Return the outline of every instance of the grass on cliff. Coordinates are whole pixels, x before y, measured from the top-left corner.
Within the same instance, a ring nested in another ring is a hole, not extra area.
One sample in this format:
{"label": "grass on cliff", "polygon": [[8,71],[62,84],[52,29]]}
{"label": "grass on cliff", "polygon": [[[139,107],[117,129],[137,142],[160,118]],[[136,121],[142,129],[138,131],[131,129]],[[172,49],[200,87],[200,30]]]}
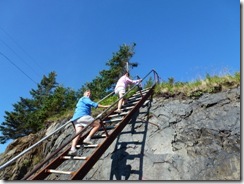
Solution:
{"label": "grass on cliff", "polygon": [[163,82],[157,85],[155,89],[155,95],[166,94],[169,96],[175,96],[180,94],[186,97],[190,97],[196,98],[201,96],[205,93],[215,93],[239,86],[240,84],[240,72],[236,72],[234,75],[230,75],[218,76],[217,75],[211,76],[207,73],[205,79],[198,79],[192,82],[174,82],[174,78],[169,78],[169,82]]}

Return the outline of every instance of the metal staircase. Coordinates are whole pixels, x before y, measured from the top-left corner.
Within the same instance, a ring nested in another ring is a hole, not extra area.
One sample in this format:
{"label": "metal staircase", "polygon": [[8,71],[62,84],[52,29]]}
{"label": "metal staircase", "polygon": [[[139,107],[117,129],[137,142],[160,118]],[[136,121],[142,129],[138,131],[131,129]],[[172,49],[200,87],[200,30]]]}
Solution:
{"label": "metal staircase", "polygon": [[[83,154],[80,156],[69,156],[67,155],[69,148],[59,155],[50,163],[35,174],[29,177],[23,179],[32,180],[45,180],[51,174],[55,174],[64,175],[62,180],[82,180],[90,170],[93,166],[112,143],[120,133],[130,120],[134,112],[138,110],[153,92],[153,87],[141,91],[143,96],[138,92],[128,99],[127,103],[122,108],[122,112],[119,114],[114,111],[107,115],[103,120],[103,128],[95,134],[93,138],[95,143],[94,145],[78,145],[79,148],[82,149]],[[76,161],[77,168],[71,171],[65,171],[58,168],[63,167],[70,161]],[[84,139],[81,137],[80,142]]]}
{"label": "metal staircase", "polygon": [[[92,137],[94,145],[86,145],[82,143],[83,139],[87,136],[91,128],[90,126],[86,127],[80,132],[75,135],[66,143],[61,146],[54,152],[47,157],[30,172],[25,175],[21,180],[82,180],[86,175],[92,168],[102,155],[112,143],[120,134],[124,128],[129,122],[133,116],[148,99],[153,93],[155,86],[158,81],[158,75],[153,69],[148,75],[153,72],[156,82],[149,88],[137,91],[135,94],[128,98],[126,104],[122,106],[122,113],[117,113],[112,109],[110,108],[101,114],[95,119],[101,119],[101,127],[99,131]],[[78,152],[77,156],[69,156],[68,152],[70,148],[69,144],[75,137],[81,135],[82,135],[77,146]],[[6,165],[11,163],[12,161],[6,164]],[[115,102],[111,107],[116,104]],[[19,155],[22,156],[24,153]],[[144,80],[147,76],[143,78]],[[25,151],[26,153],[29,149]]]}

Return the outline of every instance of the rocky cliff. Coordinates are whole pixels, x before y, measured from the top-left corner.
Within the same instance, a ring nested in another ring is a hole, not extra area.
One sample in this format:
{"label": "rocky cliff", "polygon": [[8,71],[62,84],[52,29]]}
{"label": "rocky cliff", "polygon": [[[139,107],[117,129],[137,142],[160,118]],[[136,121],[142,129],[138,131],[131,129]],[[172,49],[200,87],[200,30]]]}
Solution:
{"label": "rocky cliff", "polygon": [[[240,180],[240,156],[241,152],[240,145],[240,87],[213,94],[205,94],[197,99],[185,99],[176,97],[172,98],[161,96],[155,96],[135,114],[133,118],[123,131],[102,156],[100,159],[88,173],[84,180]],[[35,165],[71,137],[73,130],[72,126],[67,126],[65,130],[59,133],[28,153],[16,162],[0,172],[0,178],[7,180],[19,180]],[[23,150],[54,130],[67,120],[67,119],[56,122],[51,122],[45,131],[19,139],[12,143],[1,156],[0,164],[4,163]],[[57,175],[53,175],[49,179],[66,179]],[[71,162],[64,167],[72,169],[74,163]]]}

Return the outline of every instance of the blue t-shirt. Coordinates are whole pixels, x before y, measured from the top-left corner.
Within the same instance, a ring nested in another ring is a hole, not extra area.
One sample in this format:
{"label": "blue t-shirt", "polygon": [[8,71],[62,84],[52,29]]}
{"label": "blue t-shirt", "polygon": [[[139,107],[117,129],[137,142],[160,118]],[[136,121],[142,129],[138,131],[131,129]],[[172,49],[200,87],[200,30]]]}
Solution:
{"label": "blue t-shirt", "polygon": [[80,98],[76,106],[76,108],[73,116],[71,120],[72,121],[73,121],[83,116],[87,115],[91,115],[91,107],[97,108],[98,107],[98,103],[94,102],[88,97],[84,96],[85,97]]}

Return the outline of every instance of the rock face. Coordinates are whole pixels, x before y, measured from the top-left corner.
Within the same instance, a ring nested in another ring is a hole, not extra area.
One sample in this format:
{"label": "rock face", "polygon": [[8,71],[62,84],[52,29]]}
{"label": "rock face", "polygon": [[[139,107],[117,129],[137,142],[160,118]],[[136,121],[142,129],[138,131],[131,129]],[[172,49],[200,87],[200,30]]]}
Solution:
{"label": "rock face", "polygon": [[[205,94],[198,99],[184,99],[157,97],[152,98],[138,113],[134,114],[133,118],[123,131],[102,156],[85,177],[84,180],[240,180],[240,155],[241,151],[240,146],[240,87],[226,91],[213,94]],[[41,155],[48,155],[73,134],[73,128],[68,126],[66,130],[50,140],[38,148],[44,150]],[[9,166],[8,173],[0,170],[0,177],[4,179],[11,180],[21,179],[25,173],[23,167],[18,163]],[[12,149],[8,148],[1,159],[6,160],[14,148]],[[54,122],[45,134],[60,126],[60,122],[56,124]],[[29,159],[32,153],[29,153]]]}

